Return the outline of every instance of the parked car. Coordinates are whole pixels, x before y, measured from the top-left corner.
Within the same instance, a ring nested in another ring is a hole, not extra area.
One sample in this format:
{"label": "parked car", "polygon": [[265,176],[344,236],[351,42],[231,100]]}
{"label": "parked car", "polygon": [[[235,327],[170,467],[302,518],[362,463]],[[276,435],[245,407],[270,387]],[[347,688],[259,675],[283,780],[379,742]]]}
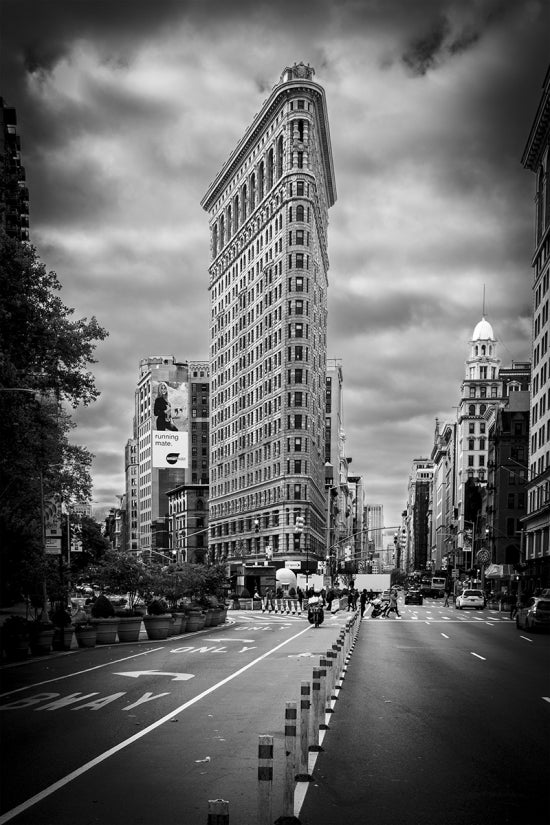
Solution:
{"label": "parked car", "polygon": [[550,599],[542,597],[533,597],[528,598],[526,602],[518,610],[516,616],[516,627],[528,630],[535,631],[539,629],[550,629]]}
{"label": "parked car", "polygon": [[405,605],[410,604],[414,604],[423,605],[423,597],[422,593],[420,589],[411,589],[406,592],[404,602],[405,600]]}
{"label": "parked car", "polygon": [[481,590],[474,590],[468,589],[459,594],[456,599],[455,604],[456,609],[473,608],[481,609],[485,607],[486,602],[484,592]]}

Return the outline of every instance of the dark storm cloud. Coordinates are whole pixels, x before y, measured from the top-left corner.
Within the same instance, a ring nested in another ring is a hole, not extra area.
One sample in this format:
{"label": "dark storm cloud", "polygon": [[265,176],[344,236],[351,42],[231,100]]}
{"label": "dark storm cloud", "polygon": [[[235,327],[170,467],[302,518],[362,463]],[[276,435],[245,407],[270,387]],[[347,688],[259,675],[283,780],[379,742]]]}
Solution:
{"label": "dark storm cloud", "polygon": [[493,0],[326,0],[322,2],[195,0],[0,0],[3,35],[1,94],[16,108],[31,199],[31,231],[42,258],[64,283],[63,298],[81,316],[95,314],[111,335],[98,346],[94,372],[102,395],[97,403],[77,413],[77,440],[94,451],[94,498],[111,507],[124,487],[123,446],[132,431],[133,400],[140,359],[154,353],[207,361],[209,343],[208,218],[200,206],[201,197],[265,101],[285,66],[301,60],[311,63],[327,97],[338,199],[330,214],[329,357],[343,358],[346,447],[354,458],[353,471],[365,477],[369,500],[380,500],[394,516],[403,508],[411,459],[430,450],[435,417],[452,418],[471,334],[481,314],[483,284],[504,363],[525,358],[529,347],[533,183],[519,162],[546,68],[548,3]]}

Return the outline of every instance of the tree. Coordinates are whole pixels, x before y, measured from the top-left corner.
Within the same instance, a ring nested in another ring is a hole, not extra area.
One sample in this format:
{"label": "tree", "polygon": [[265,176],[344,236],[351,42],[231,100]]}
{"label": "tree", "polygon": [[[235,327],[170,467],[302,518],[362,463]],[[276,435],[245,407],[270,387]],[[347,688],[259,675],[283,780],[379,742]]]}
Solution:
{"label": "tree", "polygon": [[44,554],[42,543],[42,504],[55,494],[64,500],[84,501],[89,498],[91,487],[90,470],[92,455],[86,448],[69,443],[68,436],[74,426],[69,409],[92,403],[99,395],[94,378],[89,369],[97,341],[105,338],[107,333],[94,319],[73,319],[74,310],[65,306],[59,295],[61,286],[54,272],[47,272],[33,247],[11,239],[0,228],[0,444],[0,552],[1,602],[18,598],[26,591],[25,571],[39,565]]}

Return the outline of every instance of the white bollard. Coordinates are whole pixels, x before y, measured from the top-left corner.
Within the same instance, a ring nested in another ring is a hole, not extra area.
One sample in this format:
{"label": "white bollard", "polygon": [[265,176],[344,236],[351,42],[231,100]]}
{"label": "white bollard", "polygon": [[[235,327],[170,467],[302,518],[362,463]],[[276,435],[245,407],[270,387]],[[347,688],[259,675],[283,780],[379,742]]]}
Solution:
{"label": "white bollard", "polygon": [[272,801],[273,779],[273,737],[269,735],[260,735],[258,745],[258,818],[257,816],[258,825],[272,825]]}

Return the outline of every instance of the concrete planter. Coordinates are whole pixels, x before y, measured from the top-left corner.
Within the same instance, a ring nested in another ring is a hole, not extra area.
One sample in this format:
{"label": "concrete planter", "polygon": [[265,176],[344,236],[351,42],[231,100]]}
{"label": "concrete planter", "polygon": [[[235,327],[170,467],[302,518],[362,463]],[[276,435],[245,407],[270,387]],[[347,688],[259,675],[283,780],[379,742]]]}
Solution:
{"label": "concrete planter", "polygon": [[171,629],[173,625],[173,619],[172,614],[162,614],[158,615],[147,615],[143,617],[143,620],[148,638],[152,640],[163,640],[168,638]]}
{"label": "concrete planter", "polygon": [[184,612],[175,612],[172,614],[174,619],[174,623],[172,631],[172,635],[179,635],[185,632],[186,627],[187,623],[187,614]]}
{"label": "concrete planter", "polygon": [[54,634],[52,644],[54,650],[64,650],[66,651],[71,649],[73,635],[74,629],[73,625],[66,625],[68,626],[54,628]]}
{"label": "concrete planter", "polygon": [[142,618],[141,616],[118,616],[118,638],[120,642],[134,642],[139,640],[141,628]]}
{"label": "concrete planter", "polygon": [[196,609],[191,609],[188,614],[187,620],[186,631],[184,632],[194,632],[203,629],[205,626],[206,617],[204,613],[200,610]]}
{"label": "concrete planter", "polygon": [[30,628],[30,647],[32,655],[43,655],[48,654],[51,652],[54,633],[54,629],[53,625],[40,625],[38,624]]}
{"label": "concrete planter", "polygon": [[75,628],[75,636],[79,647],[84,648],[91,648],[96,646],[97,634],[96,626],[85,628]]}
{"label": "concrete planter", "polygon": [[97,637],[95,642],[99,645],[104,644],[114,644],[117,640],[117,635],[119,620],[117,616],[112,618],[96,618],[92,619],[92,623],[96,628]]}

